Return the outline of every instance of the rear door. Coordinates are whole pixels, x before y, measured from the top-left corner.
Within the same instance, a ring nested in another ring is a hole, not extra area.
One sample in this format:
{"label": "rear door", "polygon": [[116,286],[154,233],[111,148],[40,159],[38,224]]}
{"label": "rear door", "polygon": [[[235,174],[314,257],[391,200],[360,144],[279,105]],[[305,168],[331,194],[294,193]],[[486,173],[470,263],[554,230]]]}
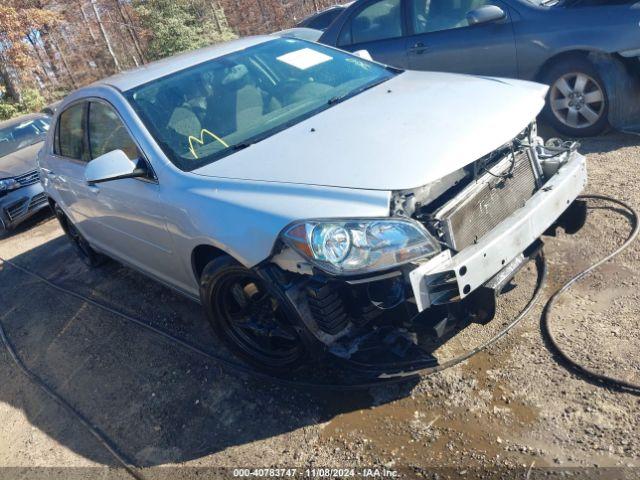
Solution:
{"label": "rear door", "polygon": [[352,52],[360,50],[367,50],[374,59],[382,63],[400,68],[407,68],[407,57],[404,36],[406,32],[404,18],[404,0],[374,0],[367,2],[362,2],[361,6],[353,12],[342,28],[338,40],[338,47]]}
{"label": "rear door", "polygon": [[115,257],[149,274],[166,283],[170,283],[176,271],[182,267],[173,253],[172,240],[167,229],[159,194],[159,187],[151,165],[143,156],[137,144],[114,108],[106,102],[92,98],[88,110],[88,143],[90,160],[115,150],[123,150],[131,160],[146,162],[149,178],[123,179],[105,182],[89,187],[91,192],[95,226],[97,232],[95,243],[97,247]]}
{"label": "rear door", "polygon": [[[408,36],[405,44],[408,60],[408,69],[419,70],[440,71],[516,78],[518,73],[515,40],[510,10],[503,2],[494,0],[407,0]],[[466,16],[469,11],[485,5],[499,6],[507,14],[504,20],[469,26]]]}

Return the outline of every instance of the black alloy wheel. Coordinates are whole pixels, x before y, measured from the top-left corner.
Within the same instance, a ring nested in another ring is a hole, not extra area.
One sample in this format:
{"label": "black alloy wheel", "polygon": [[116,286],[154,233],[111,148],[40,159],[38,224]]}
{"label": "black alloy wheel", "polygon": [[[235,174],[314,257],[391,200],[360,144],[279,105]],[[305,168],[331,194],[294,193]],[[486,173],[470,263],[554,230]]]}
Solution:
{"label": "black alloy wheel", "polygon": [[267,286],[265,282],[253,271],[244,267],[229,257],[220,257],[207,264],[201,276],[201,298],[209,320],[216,333],[234,353],[261,370],[280,373],[286,372],[301,366],[306,358],[306,349],[296,329],[291,315]]}

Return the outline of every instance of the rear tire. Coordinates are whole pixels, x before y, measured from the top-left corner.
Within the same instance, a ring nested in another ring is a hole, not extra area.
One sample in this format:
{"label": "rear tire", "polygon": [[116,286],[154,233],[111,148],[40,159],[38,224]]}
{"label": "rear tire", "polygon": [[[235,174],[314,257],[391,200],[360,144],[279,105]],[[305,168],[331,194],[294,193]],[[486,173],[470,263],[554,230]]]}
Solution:
{"label": "rear tire", "polygon": [[100,266],[105,262],[106,258],[94,250],[73,223],[66,215],[60,207],[56,205],[54,208],[54,212],[57,219],[77,254],[80,258],[88,267],[93,268]]}
{"label": "rear tire", "polygon": [[253,271],[246,268],[228,256],[219,257],[207,264],[202,273],[200,283],[200,297],[208,319],[215,332],[230,350],[248,363],[260,370],[272,373],[287,373],[303,365],[308,359],[307,351],[296,328],[298,320],[278,298],[269,285]]}
{"label": "rear tire", "polygon": [[550,86],[543,112],[544,119],[558,132],[569,137],[584,137],[597,135],[603,132],[608,126],[609,102],[605,85],[597,69],[588,59],[580,57],[572,57],[552,65],[542,74],[541,81]]}

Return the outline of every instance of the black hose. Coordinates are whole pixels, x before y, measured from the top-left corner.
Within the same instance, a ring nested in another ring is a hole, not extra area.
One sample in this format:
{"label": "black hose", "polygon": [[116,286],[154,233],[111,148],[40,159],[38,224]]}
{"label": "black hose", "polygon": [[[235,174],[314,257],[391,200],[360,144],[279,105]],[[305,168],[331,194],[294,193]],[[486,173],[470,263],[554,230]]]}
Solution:
{"label": "black hose", "polygon": [[634,208],[625,202],[605,195],[582,195],[580,199],[606,201],[614,203],[624,208],[631,214],[633,224],[631,233],[625,242],[616,250],[573,277],[551,296],[542,313],[541,324],[542,331],[551,349],[563,362],[567,366],[577,374],[602,384],[615,388],[640,393],[640,385],[603,374],[582,365],[567,354],[559,344],[550,327],[550,314],[558,299],[573,286],[600,266],[616,257],[629,247],[637,238],[640,232],[640,224],[638,215]]}
{"label": "black hose", "polygon": [[138,480],[145,479],[136,470],[136,469],[123,455],[119,453],[113,442],[87,419],[49,386],[38,376],[27,367],[19,356],[8,338],[1,321],[0,324],[0,337],[13,361],[22,373],[34,384],[84,426],[87,431],[92,435],[131,476]]}

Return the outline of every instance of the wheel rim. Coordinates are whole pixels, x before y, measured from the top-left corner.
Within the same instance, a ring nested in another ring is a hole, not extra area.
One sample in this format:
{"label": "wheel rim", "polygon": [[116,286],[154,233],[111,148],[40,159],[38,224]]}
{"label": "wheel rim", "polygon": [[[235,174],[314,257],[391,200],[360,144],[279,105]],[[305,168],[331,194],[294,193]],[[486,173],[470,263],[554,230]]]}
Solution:
{"label": "wheel rim", "polygon": [[268,366],[275,367],[286,365],[298,359],[302,352],[302,345],[299,337],[288,320],[283,308],[275,297],[271,294],[260,279],[249,272],[238,272],[226,276],[215,291],[213,301],[218,322],[226,335],[247,355]]}
{"label": "wheel rim", "polygon": [[563,75],[553,84],[550,94],[550,106],[555,117],[563,124],[572,128],[581,129],[591,127],[600,121],[605,112],[605,96],[603,88],[593,77],[581,72],[575,72]]}

